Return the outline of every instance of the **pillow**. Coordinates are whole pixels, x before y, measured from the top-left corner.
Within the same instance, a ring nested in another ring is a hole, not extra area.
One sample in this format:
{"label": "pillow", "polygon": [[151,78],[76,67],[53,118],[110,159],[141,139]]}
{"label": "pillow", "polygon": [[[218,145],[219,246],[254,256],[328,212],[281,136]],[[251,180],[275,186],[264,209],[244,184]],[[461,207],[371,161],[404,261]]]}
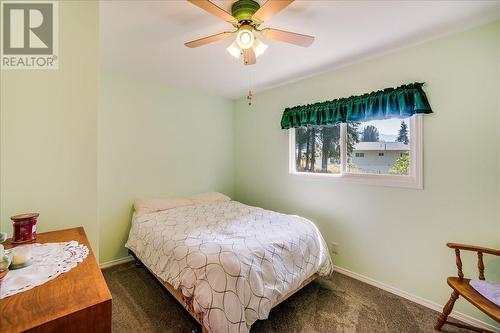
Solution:
{"label": "pillow", "polygon": [[469,284],[478,292],[487,299],[493,303],[500,307],[500,283],[498,282],[482,280],[470,280]]}
{"label": "pillow", "polygon": [[167,198],[162,198],[160,199],[149,199],[139,200],[134,203],[134,207],[136,215],[135,216],[137,217],[144,214],[149,213],[185,206],[192,205],[193,203],[190,199]]}
{"label": "pillow", "polygon": [[232,199],[227,196],[221,193],[217,192],[206,192],[208,193],[203,193],[192,196],[187,199],[189,199],[195,204],[202,204],[216,202],[220,202],[229,201]]}

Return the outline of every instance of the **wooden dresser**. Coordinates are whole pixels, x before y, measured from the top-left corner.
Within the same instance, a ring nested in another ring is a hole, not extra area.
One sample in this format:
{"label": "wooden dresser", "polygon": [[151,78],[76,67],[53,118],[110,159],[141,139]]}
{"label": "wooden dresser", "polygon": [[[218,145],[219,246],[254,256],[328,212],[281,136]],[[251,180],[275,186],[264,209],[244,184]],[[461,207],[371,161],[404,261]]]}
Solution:
{"label": "wooden dresser", "polygon": [[[21,293],[0,300],[0,333],[15,332],[111,332],[112,297],[92,251],[83,228],[75,228],[39,234],[35,242],[41,243],[54,242],[60,242],[74,240],[89,247],[89,255],[84,261],[68,272],[42,285]],[[9,241],[4,243],[6,248],[12,247]]]}

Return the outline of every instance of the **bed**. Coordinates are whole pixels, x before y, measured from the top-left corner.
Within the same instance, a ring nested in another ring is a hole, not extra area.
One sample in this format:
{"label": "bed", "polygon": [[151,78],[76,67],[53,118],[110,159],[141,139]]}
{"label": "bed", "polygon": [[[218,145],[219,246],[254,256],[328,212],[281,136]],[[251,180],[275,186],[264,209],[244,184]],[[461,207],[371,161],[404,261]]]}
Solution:
{"label": "bed", "polygon": [[204,332],[247,332],[255,321],[267,318],[271,309],[319,276],[329,275],[332,271],[332,263],[324,240],[316,226],[310,221],[299,216],[287,215],[239,203],[219,193],[208,193],[185,199],[166,199],[136,203],[132,225],[126,246],[202,326]]}

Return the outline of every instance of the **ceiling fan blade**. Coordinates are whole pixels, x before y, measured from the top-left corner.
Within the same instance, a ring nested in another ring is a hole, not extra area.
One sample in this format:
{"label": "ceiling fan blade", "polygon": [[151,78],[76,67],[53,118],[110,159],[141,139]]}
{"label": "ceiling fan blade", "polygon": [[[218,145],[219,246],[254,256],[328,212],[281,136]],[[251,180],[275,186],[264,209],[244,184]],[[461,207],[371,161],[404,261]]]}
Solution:
{"label": "ceiling fan blade", "polygon": [[257,12],[253,15],[252,19],[256,20],[260,22],[263,22],[275,15],[293,2],[295,0],[268,0]]}
{"label": "ceiling fan blade", "polygon": [[266,28],[260,31],[265,38],[277,40],[293,44],[304,47],[309,47],[313,43],[315,38],[312,36],[295,33],[276,29]]}
{"label": "ceiling fan blade", "polygon": [[190,48],[194,48],[198,47],[214,42],[227,38],[234,33],[231,32],[223,32],[221,33],[202,38],[192,41],[185,43],[184,45]]}
{"label": "ceiling fan blade", "polygon": [[250,49],[245,49],[241,50],[243,51],[244,64],[247,65],[251,65],[256,63],[256,56],[254,51],[253,48],[248,48]]}
{"label": "ceiling fan blade", "polygon": [[186,0],[188,1],[202,9],[203,9],[213,15],[218,17],[223,20],[232,23],[237,23],[237,20],[230,14],[210,1],[208,0]]}

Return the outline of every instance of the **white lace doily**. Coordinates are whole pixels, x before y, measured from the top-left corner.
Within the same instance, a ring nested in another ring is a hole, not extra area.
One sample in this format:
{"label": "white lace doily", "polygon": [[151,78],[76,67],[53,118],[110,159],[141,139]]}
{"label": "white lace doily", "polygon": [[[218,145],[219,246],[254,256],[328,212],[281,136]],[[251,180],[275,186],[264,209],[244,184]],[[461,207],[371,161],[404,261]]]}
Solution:
{"label": "white lace doily", "polygon": [[70,270],[87,257],[89,250],[85,245],[80,244],[76,241],[59,243],[46,243],[42,244],[36,243],[23,246],[30,247],[32,255],[32,264],[27,267],[9,271],[3,281],[0,291],[0,299],[28,290],[45,283]]}

